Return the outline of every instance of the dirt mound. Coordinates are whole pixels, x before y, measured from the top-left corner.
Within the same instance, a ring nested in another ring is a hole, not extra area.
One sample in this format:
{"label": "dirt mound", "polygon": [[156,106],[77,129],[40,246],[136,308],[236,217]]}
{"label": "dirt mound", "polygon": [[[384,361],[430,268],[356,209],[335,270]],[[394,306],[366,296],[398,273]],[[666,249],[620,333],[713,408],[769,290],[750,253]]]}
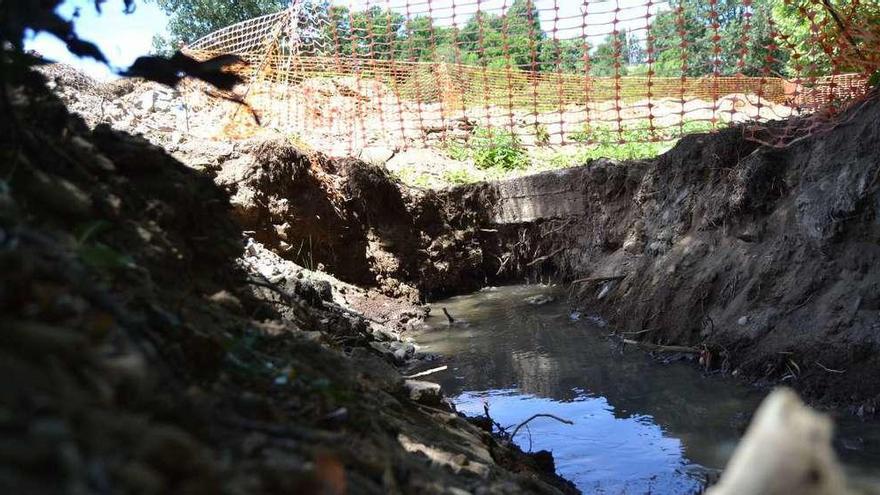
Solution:
{"label": "dirt mound", "polygon": [[0,123],[0,148],[10,152],[0,166],[0,311],[0,366],[7,378],[0,387],[0,402],[6,434],[0,484],[4,493],[344,493],[486,491],[490,493],[574,491],[570,486],[541,470],[537,461],[504,446],[445,407],[439,396],[416,393],[387,362],[386,346],[396,344],[408,354],[395,329],[406,311],[357,311],[359,291],[274,256],[254,242],[243,243],[226,192],[216,186],[209,175],[190,169],[143,139],[100,125],[90,130],[34,79],[21,87],[9,87],[14,112]]}

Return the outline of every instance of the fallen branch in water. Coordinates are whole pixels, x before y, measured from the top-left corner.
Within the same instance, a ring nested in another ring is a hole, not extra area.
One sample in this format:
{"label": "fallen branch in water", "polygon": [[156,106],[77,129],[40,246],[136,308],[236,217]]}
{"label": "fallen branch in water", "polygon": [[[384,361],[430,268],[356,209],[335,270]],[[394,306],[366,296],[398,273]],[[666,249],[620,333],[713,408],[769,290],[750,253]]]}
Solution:
{"label": "fallen branch in water", "polygon": [[526,425],[533,420],[540,417],[545,417],[550,418],[565,424],[572,425],[575,423],[570,420],[564,419],[551,414],[541,413],[534,415],[518,425],[513,431],[510,437],[511,442],[521,428]]}
{"label": "fallen branch in water", "polygon": [[444,306],[442,309],[443,314],[444,313],[448,320],[448,322],[450,325],[454,323],[456,321],[455,320],[450,314]]}
{"label": "fallen branch in water", "polygon": [[438,367],[427,370],[410,375],[402,376],[406,379],[411,379],[425,376],[442,371],[444,371],[449,368],[446,364],[442,366]]}
{"label": "fallen branch in water", "polygon": [[623,344],[633,345],[647,350],[661,352],[676,352],[698,354],[702,351],[701,350],[693,347],[669,345],[664,345],[642,342],[629,339],[622,339]]}
{"label": "fallen branch in water", "polygon": [[539,257],[528,263],[526,266],[530,267],[542,262],[550,258],[563,251],[566,248],[562,247],[554,251],[549,254]]}
{"label": "fallen branch in water", "polygon": [[572,285],[578,283],[598,282],[598,283],[610,281],[621,280],[627,277],[625,275],[618,275],[614,276],[602,277],[597,277],[585,278],[577,279],[571,282]]}

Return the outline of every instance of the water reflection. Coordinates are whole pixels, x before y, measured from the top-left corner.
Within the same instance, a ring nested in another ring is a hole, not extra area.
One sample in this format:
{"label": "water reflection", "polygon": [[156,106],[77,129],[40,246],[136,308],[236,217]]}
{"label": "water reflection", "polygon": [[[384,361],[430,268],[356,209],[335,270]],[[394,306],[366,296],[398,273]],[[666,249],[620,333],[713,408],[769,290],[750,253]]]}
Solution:
{"label": "water reflection", "polygon": [[488,402],[494,419],[503,425],[514,425],[538,411],[555,415],[574,421],[576,425],[568,426],[543,417],[533,421],[517,435],[517,441],[525,449],[545,449],[553,451],[558,471],[573,482],[585,493],[696,493],[702,485],[688,473],[689,467],[683,456],[683,447],[679,440],[666,435],[650,416],[635,415],[620,418],[605,398],[582,395],[569,401],[560,401],[521,393],[515,390],[499,390],[488,392],[467,392],[459,395],[456,402],[461,411],[474,415],[482,414],[484,401]]}
{"label": "water reflection", "polygon": [[[448,371],[433,376],[455,400],[460,410],[470,414],[483,414],[483,401],[488,401],[494,419],[503,424],[517,424],[535,413],[550,413],[576,421],[574,427],[543,419],[531,423],[516,439],[521,446],[554,451],[559,473],[575,482],[586,493],[694,493],[701,487],[694,474],[700,467],[723,468],[763,394],[729,380],[703,377],[694,367],[680,363],[661,365],[636,349],[621,353],[605,336],[609,331],[585,320],[573,321],[561,293],[554,293],[558,301],[538,307],[527,303],[526,298],[553,290],[536,286],[511,286],[450,299],[434,305],[435,315],[415,338],[424,350],[451,357]],[[449,326],[439,309],[443,307],[464,323]]]}

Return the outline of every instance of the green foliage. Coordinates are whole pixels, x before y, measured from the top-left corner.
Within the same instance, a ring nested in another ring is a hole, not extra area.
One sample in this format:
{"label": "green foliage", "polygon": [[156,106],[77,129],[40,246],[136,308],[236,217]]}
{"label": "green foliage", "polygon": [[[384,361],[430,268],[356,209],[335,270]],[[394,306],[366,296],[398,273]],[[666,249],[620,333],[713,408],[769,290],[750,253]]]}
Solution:
{"label": "green foliage", "polygon": [[[810,21],[797,10],[801,3],[814,3],[809,0],[797,0],[787,6],[783,0],[753,0],[750,5],[740,0],[669,0],[669,8],[661,9],[652,17],[650,31],[653,54],[650,65],[644,36],[620,30],[608,35],[601,43],[591,47],[584,38],[552,39],[542,28],[535,0],[514,0],[504,13],[477,12],[463,26],[452,27],[423,15],[407,18],[401,12],[377,5],[358,12],[325,0],[306,0],[303,5],[313,19],[326,20],[326,27],[316,35],[331,51],[340,55],[388,60],[437,61],[483,66],[492,69],[511,67],[531,71],[582,73],[587,69],[594,78],[652,73],[658,76],[675,77],[683,74],[694,78],[712,73],[758,75],[769,69],[771,73],[828,72],[828,59],[810,32]],[[159,5],[169,16],[169,38],[156,40],[157,50],[166,51],[216,30],[244,20],[279,11],[288,5],[287,0],[149,0]],[[857,8],[848,0],[827,0],[843,15],[880,19],[880,8],[873,2],[862,2]],[[791,58],[786,48],[776,46],[771,35],[771,20],[803,56]],[[814,9],[820,21],[828,15],[823,9]],[[835,29],[833,22],[823,24],[830,30]]]}
{"label": "green foliage", "polygon": [[133,259],[129,256],[121,253],[101,242],[93,239],[109,229],[109,223],[102,221],[96,221],[82,226],[75,230],[76,243],[74,250],[76,254],[83,263],[99,271],[108,272],[124,268],[129,268],[135,266]]}
{"label": "green foliage", "polygon": [[446,155],[455,160],[464,161],[470,158],[470,151],[467,146],[457,141],[451,140],[447,140],[441,146],[441,150],[444,151]]}
{"label": "green foliage", "polygon": [[[575,155],[564,155],[554,158],[558,162],[563,161],[572,165],[596,158],[608,158],[620,160],[643,159],[653,158],[669,150],[674,144],[678,137],[689,134],[713,131],[712,122],[702,121],[688,121],[679,126],[663,129],[650,130],[644,123],[626,126],[619,130],[605,125],[587,126],[568,137],[573,141],[593,145],[586,149],[580,150]],[[718,123],[714,128],[719,128],[725,124]]]}
{"label": "green foliage", "polygon": [[153,2],[169,16],[168,26],[169,38],[154,38],[154,48],[158,51],[163,52],[176,50],[183,44],[192,42],[214,31],[242,21],[284,9],[289,3],[285,0],[148,0]]}
{"label": "green foliage", "polygon": [[505,170],[523,169],[528,167],[530,160],[518,136],[512,133],[494,129],[478,128],[469,142],[475,165],[481,169],[499,168]]}
{"label": "green foliage", "polygon": [[[669,9],[658,14],[651,25],[651,34],[654,40],[653,47],[657,54],[654,66],[655,73],[660,76],[677,76],[683,73],[688,76],[698,76],[710,74],[716,71],[722,75],[733,75],[739,73],[750,75],[760,75],[764,69],[769,51],[768,47],[773,46],[770,30],[768,4],[774,0],[754,0],[750,6],[739,0],[719,0],[713,4],[704,0],[671,0]],[[787,58],[785,53],[778,50],[773,53],[774,63],[768,68],[772,71],[780,71]],[[712,18],[717,19],[717,40]],[[745,58],[741,55],[745,49]],[[682,27],[685,34],[680,34]]]}
{"label": "green foliage", "polygon": [[471,173],[466,169],[454,169],[450,170],[445,170],[442,175],[443,181],[449,184],[454,185],[470,184],[471,183],[478,182],[480,178]]}
{"label": "green foliage", "polygon": [[535,141],[538,146],[545,146],[549,145],[550,141],[550,135],[547,126],[538,123],[535,127]]}

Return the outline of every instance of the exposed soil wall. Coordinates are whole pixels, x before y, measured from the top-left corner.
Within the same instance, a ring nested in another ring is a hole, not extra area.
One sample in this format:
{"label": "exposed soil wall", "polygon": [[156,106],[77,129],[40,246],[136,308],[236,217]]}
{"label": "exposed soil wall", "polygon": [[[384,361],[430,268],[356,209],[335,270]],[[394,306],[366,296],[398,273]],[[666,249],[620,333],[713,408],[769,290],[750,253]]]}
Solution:
{"label": "exposed soil wall", "polygon": [[[265,242],[275,245],[300,243],[311,234],[314,260],[347,281],[379,287],[389,294],[417,299],[467,291],[489,283],[545,277],[578,282],[572,288],[583,307],[606,318],[621,332],[637,332],[640,339],[654,343],[688,345],[704,349],[709,369],[747,375],[751,380],[792,383],[809,397],[871,413],[880,399],[878,340],[880,336],[880,238],[878,180],[880,169],[880,105],[870,102],[844,115],[839,126],[780,150],[763,147],[745,138],[741,128],[687,137],[670,152],[652,161],[617,163],[599,160],[580,168],[437,192],[406,190],[380,169],[354,161],[308,168],[305,179],[293,173],[271,174],[270,184],[257,181],[256,189],[273,195],[264,204],[287,200],[285,209],[241,215],[257,232],[287,232]],[[273,160],[251,160],[251,167],[274,169]],[[288,182],[295,185],[286,192],[276,186]]]}
{"label": "exposed soil wall", "polygon": [[[413,306],[353,287],[275,256],[254,241],[244,242],[237,222],[274,214],[273,208],[244,210],[206,174],[188,167],[141,138],[100,126],[90,129],[44,89],[39,76],[3,87],[5,118],[0,123],[0,365],[0,408],[4,433],[0,455],[0,492],[22,494],[70,493],[209,494],[308,493],[573,493],[574,487],[554,475],[551,455],[526,456],[453,412],[430,384],[407,382],[393,365],[414,358],[412,345],[400,340],[399,328],[419,311]],[[304,172],[297,159],[271,158],[254,183],[277,184],[291,176],[295,180],[284,193],[310,203],[293,211],[329,216],[334,201],[314,193],[323,189],[318,172]]]}
{"label": "exposed soil wall", "polygon": [[[492,218],[487,226],[500,230],[494,245],[482,245],[484,254],[502,248],[496,256],[509,256],[520,275],[536,269],[576,282],[572,289],[586,309],[606,317],[619,332],[639,332],[637,338],[654,343],[691,345],[707,349],[708,368],[745,375],[757,381],[788,382],[810,397],[838,405],[852,405],[858,413],[874,413],[880,399],[878,343],[880,339],[880,233],[878,179],[880,172],[880,105],[871,101],[843,115],[837,127],[779,150],[760,147],[745,138],[740,128],[684,138],[673,150],[653,161],[623,163],[595,162],[583,168],[449,191],[445,196],[452,202],[477,195],[497,199],[488,209]],[[486,273],[496,267],[492,256],[484,257]]]}

